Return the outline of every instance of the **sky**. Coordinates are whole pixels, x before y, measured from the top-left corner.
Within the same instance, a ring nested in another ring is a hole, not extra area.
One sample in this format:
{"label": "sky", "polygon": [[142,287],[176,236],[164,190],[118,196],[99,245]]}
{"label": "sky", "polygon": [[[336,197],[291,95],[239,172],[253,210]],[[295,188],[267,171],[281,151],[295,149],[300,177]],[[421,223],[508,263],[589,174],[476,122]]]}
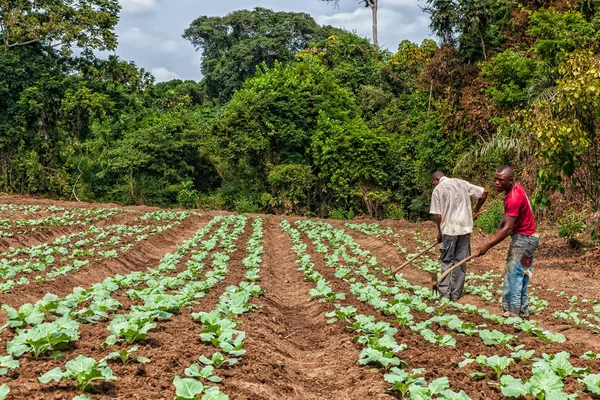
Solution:
{"label": "sky", "polygon": [[[182,34],[194,19],[202,15],[213,16],[224,16],[236,10],[260,7],[271,9],[275,11],[291,11],[308,13],[320,24],[343,28],[370,39],[372,35],[371,18],[371,9],[366,7],[357,0],[340,0],[339,7],[319,0],[222,0],[218,1],[200,0],[119,0],[122,9],[116,30],[119,37],[119,45],[115,52],[121,59],[131,61],[153,74],[158,82],[174,79],[185,79],[200,80],[202,76],[200,70],[200,53],[195,50],[190,42],[182,38]],[[380,46],[394,51],[401,40],[407,39],[419,43],[426,38],[431,38],[428,16],[418,7],[424,5],[424,0],[379,0],[378,31]]]}

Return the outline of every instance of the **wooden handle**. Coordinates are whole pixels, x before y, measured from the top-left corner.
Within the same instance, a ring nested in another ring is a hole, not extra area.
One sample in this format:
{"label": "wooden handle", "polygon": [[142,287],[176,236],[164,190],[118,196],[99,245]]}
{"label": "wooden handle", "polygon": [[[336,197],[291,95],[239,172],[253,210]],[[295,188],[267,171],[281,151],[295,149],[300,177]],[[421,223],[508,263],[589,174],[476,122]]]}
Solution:
{"label": "wooden handle", "polygon": [[437,282],[438,285],[445,277],[455,269],[461,266],[467,262],[477,257],[477,253],[464,259],[447,270],[440,276]]}
{"label": "wooden handle", "polygon": [[437,242],[433,242],[435,243],[431,245],[425,249],[420,252],[415,256],[409,260],[393,271],[392,272],[392,276],[396,274],[397,272],[411,263],[418,258],[437,245]]}

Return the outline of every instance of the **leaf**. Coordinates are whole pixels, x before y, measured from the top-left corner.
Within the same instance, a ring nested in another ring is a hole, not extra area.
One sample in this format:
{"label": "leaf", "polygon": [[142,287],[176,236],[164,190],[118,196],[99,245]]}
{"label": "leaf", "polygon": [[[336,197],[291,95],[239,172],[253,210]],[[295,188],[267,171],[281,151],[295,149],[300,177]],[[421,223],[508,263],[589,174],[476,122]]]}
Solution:
{"label": "leaf", "polygon": [[211,387],[206,390],[206,391],[204,395],[202,396],[202,400],[227,400],[230,398],[226,394],[222,393],[218,387]]}
{"label": "leaf", "polygon": [[431,395],[437,394],[440,393],[448,388],[449,388],[449,379],[446,377],[442,377],[437,379],[436,379],[429,384],[428,387]]}
{"label": "leaf", "polygon": [[599,395],[600,395],[600,374],[591,374],[582,379],[579,379],[580,382],[584,383],[588,391],[594,394]]}
{"label": "leaf", "polygon": [[38,378],[38,380],[42,383],[50,383],[48,382],[53,381],[57,382],[61,380],[63,376],[63,372],[62,372],[61,368],[57,367],[49,371],[43,375]]}
{"label": "leaf", "polygon": [[176,394],[178,398],[185,399],[195,399],[198,395],[202,393],[204,389],[202,383],[197,380],[188,378],[180,378],[179,376],[175,376],[173,383],[176,388]]}
{"label": "leaf", "polygon": [[2,384],[0,387],[0,400],[3,400],[7,398],[5,397],[9,394],[10,390],[9,386],[6,384]]}
{"label": "leaf", "polygon": [[467,375],[474,380],[480,380],[485,378],[489,376],[489,375],[484,373],[478,372],[474,372]]}
{"label": "leaf", "polygon": [[463,391],[462,390],[458,393],[448,389],[447,389],[442,392],[438,398],[438,399],[453,400],[470,400],[470,397]]}
{"label": "leaf", "polygon": [[465,367],[465,366],[470,364],[474,362],[475,360],[473,359],[467,358],[462,361],[458,363],[458,367],[461,368]]}
{"label": "leaf", "polygon": [[199,364],[195,363],[194,363],[184,370],[184,374],[189,377],[195,377],[197,378],[202,376],[200,370]]}
{"label": "leaf", "polygon": [[500,380],[501,382],[501,390],[502,394],[508,397],[521,397],[526,395],[530,393],[531,386],[529,382],[523,383],[521,379],[516,379],[510,375],[503,375]]}
{"label": "leaf", "polygon": [[563,383],[559,376],[554,373],[551,369],[547,369],[543,368],[545,369],[540,369],[533,374],[529,381],[532,386],[532,393],[537,396],[542,393],[546,395],[552,392],[562,392],[563,388]]}
{"label": "leaf", "polygon": [[137,356],[139,357],[135,357],[135,361],[137,361],[139,363],[147,363],[151,361],[149,358],[141,356]]}

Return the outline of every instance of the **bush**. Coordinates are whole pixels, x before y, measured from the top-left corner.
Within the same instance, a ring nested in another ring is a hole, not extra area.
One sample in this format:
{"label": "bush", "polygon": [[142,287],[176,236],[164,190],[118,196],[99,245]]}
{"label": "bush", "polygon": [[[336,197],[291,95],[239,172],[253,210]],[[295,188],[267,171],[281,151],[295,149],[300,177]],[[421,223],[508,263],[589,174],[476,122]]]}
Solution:
{"label": "bush", "polygon": [[353,210],[346,210],[342,208],[338,207],[329,210],[328,213],[327,217],[332,219],[343,220],[350,220],[354,218],[355,214]]}
{"label": "bush", "polygon": [[479,216],[474,222],[474,226],[479,228],[487,233],[491,233],[496,232],[502,220],[504,212],[502,199],[496,199],[487,208],[487,212]]}
{"label": "bush", "polygon": [[390,219],[397,220],[402,220],[406,219],[406,213],[401,207],[396,204],[389,204],[386,208],[386,217]]}
{"label": "bush", "polygon": [[581,211],[577,211],[573,208],[568,208],[558,220],[558,233],[559,237],[567,239],[569,246],[573,248],[577,248],[581,247],[580,237],[584,232],[588,230],[588,226],[585,222],[588,216],[586,212]]}
{"label": "bush", "polygon": [[250,197],[241,197],[236,199],[234,203],[234,207],[236,212],[241,214],[248,213],[257,213],[261,211],[261,207]]}
{"label": "bush", "polygon": [[223,198],[219,191],[215,193],[207,194],[199,194],[197,200],[196,199],[198,208],[208,211],[215,210],[224,210],[226,207],[226,202]]}

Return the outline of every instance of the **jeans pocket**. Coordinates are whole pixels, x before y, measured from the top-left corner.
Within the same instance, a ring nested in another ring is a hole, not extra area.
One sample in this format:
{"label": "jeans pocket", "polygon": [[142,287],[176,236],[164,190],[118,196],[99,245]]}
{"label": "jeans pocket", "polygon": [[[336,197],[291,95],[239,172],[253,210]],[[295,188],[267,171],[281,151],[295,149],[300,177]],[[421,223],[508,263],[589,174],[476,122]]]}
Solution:
{"label": "jeans pocket", "polygon": [[527,250],[525,250],[521,258],[520,262],[523,267],[528,268],[533,264],[533,253]]}

